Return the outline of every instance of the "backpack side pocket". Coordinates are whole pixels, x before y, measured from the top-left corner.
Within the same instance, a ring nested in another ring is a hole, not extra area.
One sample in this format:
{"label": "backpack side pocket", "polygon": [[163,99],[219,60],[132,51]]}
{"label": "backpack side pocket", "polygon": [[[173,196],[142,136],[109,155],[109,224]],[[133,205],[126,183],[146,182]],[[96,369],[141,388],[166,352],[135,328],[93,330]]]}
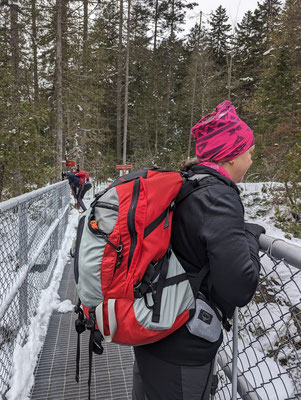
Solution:
{"label": "backpack side pocket", "polygon": [[193,316],[186,324],[187,327],[190,333],[194,335],[204,339],[210,342],[215,342],[220,339],[222,328],[222,317],[216,307],[213,308],[203,294],[199,293],[196,299],[195,306],[195,312]]}

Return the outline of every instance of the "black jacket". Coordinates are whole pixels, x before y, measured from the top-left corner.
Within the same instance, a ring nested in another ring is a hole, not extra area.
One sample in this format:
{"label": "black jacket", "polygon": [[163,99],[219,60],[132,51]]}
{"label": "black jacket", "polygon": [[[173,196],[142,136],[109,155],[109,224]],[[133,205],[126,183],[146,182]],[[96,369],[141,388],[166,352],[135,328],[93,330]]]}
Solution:
{"label": "black jacket", "polygon": [[[194,166],[191,171],[196,174],[209,174],[210,176],[201,180],[198,188],[178,204],[174,212],[172,234],[172,248],[191,280],[192,286],[194,285],[194,278],[203,266],[207,264],[210,271],[201,286],[201,290],[211,298],[227,317],[231,317],[236,306],[241,307],[247,304],[251,299],[258,284],[260,265],[258,254],[259,246],[257,238],[245,230],[244,219],[244,209],[239,196],[239,191],[236,185],[229,179],[210,168],[202,166]],[[222,341],[222,337],[214,344],[190,334],[185,325],[176,332],[164,339],[156,343],[144,346],[145,350],[160,358],[173,363],[184,365],[204,365],[213,359]],[[191,182],[187,185],[195,185]]]}

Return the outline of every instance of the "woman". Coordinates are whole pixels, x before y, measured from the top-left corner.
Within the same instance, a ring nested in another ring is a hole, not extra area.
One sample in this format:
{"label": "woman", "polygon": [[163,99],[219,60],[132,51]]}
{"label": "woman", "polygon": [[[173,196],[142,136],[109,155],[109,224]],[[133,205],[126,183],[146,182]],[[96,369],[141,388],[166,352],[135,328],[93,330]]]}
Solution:
{"label": "woman", "polygon": [[[258,225],[244,223],[244,210],[236,183],[240,182],[251,165],[254,148],[254,137],[252,131],[237,115],[234,107],[230,101],[225,101],[218,106],[214,112],[204,117],[193,127],[191,132],[195,139],[197,160],[183,164],[181,169],[186,170],[191,177],[196,174],[208,174],[199,183],[199,188],[182,201],[175,210],[173,219],[172,248],[191,280],[193,287],[193,278],[205,265],[209,266],[209,272],[198,289],[221,310],[225,318],[232,318],[235,307],[242,307],[250,301],[258,284],[260,265],[258,254],[259,248],[258,239],[261,233],[265,232],[264,228]],[[133,394],[133,400],[192,400],[209,399],[211,387],[214,358],[222,341],[222,333],[218,340],[213,343],[191,334],[185,325],[162,341],[147,345],[135,347],[135,356]]]}

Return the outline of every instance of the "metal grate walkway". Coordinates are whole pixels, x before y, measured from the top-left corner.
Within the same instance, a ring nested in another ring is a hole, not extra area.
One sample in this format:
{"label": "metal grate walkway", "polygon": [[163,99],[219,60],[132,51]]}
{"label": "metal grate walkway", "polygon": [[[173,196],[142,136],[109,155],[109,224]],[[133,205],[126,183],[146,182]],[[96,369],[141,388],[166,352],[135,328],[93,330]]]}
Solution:
{"label": "metal grate walkway", "polygon": [[[84,400],[88,399],[88,352],[89,332],[84,332],[81,336],[80,382],[76,384],[75,379],[77,335],[75,331],[74,324],[76,317],[75,313],[71,312],[64,314],[54,312],[51,318],[48,331],[35,373],[35,384],[32,391],[31,400],[73,400],[77,399]],[[93,362],[91,392],[91,400],[131,400],[132,380],[133,352],[131,347],[114,344],[104,344],[104,353],[100,355],[93,354]],[[70,299],[72,303],[76,303],[76,296],[73,272],[69,264],[67,264],[64,272],[59,291],[61,300]]]}

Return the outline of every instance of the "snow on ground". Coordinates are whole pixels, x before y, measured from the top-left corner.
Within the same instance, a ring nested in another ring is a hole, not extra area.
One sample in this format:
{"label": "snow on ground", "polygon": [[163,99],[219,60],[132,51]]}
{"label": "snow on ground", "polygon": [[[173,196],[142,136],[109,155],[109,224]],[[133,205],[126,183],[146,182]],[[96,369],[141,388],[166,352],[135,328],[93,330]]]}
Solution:
{"label": "snow on ground", "polygon": [[[67,312],[73,309],[72,303],[68,300],[61,302],[57,294],[64,267],[69,258],[69,250],[76,233],[76,229],[78,222],[79,212],[73,208],[69,218],[69,224],[67,228],[65,238],[59,253],[57,265],[53,278],[48,288],[43,291],[41,297],[37,313],[32,319],[30,324],[28,342],[22,347],[17,345],[14,355],[14,361],[13,374],[10,381],[10,389],[7,395],[7,400],[25,400],[29,398],[30,391],[34,381],[34,369],[47,332],[48,324],[53,310],[60,312]],[[250,222],[255,222],[264,226],[266,230],[267,235],[286,240],[285,233],[275,227],[273,220],[273,214],[265,188],[271,183],[250,183],[246,184],[239,184],[242,191],[241,195],[246,208],[246,219]],[[254,347],[253,352],[257,352],[257,358],[262,357],[261,346],[266,347],[276,340],[271,335],[265,343],[266,338],[262,338],[262,342],[259,347]],[[271,314],[279,312],[279,307],[275,309],[265,310],[261,317],[265,318],[268,322]],[[279,333],[283,330],[288,320],[281,320],[276,327]],[[268,360],[266,367],[269,372],[274,370],[276,363],[272,360]],[[266,259],[264,267],[268,270],[272,269],[273,263]],[[85,202],[87,207],[92,199],[92,190],[87,195]],[[301,239],[292,238],[291,242],[301,246]],[[279,393],[283,393],[283,381],[279,386],[276,382],[277,389]],[[289,392],[291,389],[291,382],[288,378],[285,383]],[[283,266],[282,271],[283,276],[288,273],[287,267]],[[99,186],[94,192],[96,193],[103,189],[104,185]],[[282,314],[287,312],[287,306],[283,304]],[[246,353],[245,357],[249,362],[252,356]],[[253,372],[252,379],[257,379],[257,374]],[[261,380],[265,370],[261,370]],[[250,305],[250,311],[256,305]],[[240,363],[244,364],[244,360],[242,357]],[[300,292],[294,294],[294,296],[300,295]],[[272,309],[276,305],[271,305]],[[279,374],[279,370],[274,372]],[[72,199],[71,203],[75,204]]]}
{"label": "snow on ground", "polygon": [[69,216],[69,223],[66,231],[64,240],[58,256],[57,265],[51,282],[47,289],[42,291],[40,300],[36,315],[32,318],[29,329],[28,342],[22,347],[17,343],[14,353],[13,370],[11,379],[9,383],[10,389],[6,395],[8,400],[24,400],[29,399],[30,391],[34,381],[34,371],[40,350],[41,350],[46,336],[49,322],[51,315],[54,310],[61,312],[72,311],[72,306],[70,301],[60,302],[58,291],[64,268],[70,257],[69,253],[76,231],[79,213],[74,209]]}
{"label": "snow on ground", "polygon": [[301,239],[292,236],[289,241],[287,238],[287,234],[275,226],[273,205],[271,203],[271,196],[268,189],[270,189],[281,186],[281,184],[273,182],[263,182],[261,183],[242,183],[238,185],[241,190],[241,196],[245,209],[246,221],[248,222],[257,223],[265,227],[267,235],[272,237],[279,238],[296,245],[301,246]]}
{"label": "snow on ground", "polygon": [[[245,314],[245,320],[239,322],[239,328],[245,327],[240,333],[239,346],[244,341],[245,349],[239,360],[244,364],[245,377],[251,379],[251,375],[255,375],[256,387],[260,386],[262,379],[257,376],[259,371],[266,381],[272,384],[264,384],[264,390],[257,392],[264,399],[285,399],[294,395],[294,389],[298,388],[299,393],[301,389],[301,371],[297,364],[301,358],[300,341],[300,315],[301,305],[300,301],[301,273],[298,269],[287,265],[283,261],[276,265],[269,257],[265,256],[260,259],[263,267],[260,294],[256,294],[254,299],[240,311]],[[277,188],[280,184],[268,182],[266,183],[256,183],[240,184],[242,200],[245,206],[246,216],[246,221],[260,224],[265,227],[267,235],[301,247],[301,239],[291,236],[291,240],[287,239],[287,233],[275,226],[275,215],[270,190]],[[253,363],[257,368],[247,368]],[[292,378],[296,386],[293,388]],[[250,324],[245,323],[249,318]],[[252,357],[250,349],[254,352]]]}
{"label": "snow on ground", "polygon": [[238,368],[245,370],[244,365],[253,365],[245,372],[244,376],[251,385],[258,388],[256,392],[261,399],[272,400],[286,399],[288,394],[294,394],[294,387],[291,381],[287,375],[278,376],[286,371],[281,367],[279,375],[279,368],[272,359],[267,358],[258,369],[257,362],[262,358],[262,353],[257,351],[254,347],[252,348],[249,347],[241,354],[238,363]]}

